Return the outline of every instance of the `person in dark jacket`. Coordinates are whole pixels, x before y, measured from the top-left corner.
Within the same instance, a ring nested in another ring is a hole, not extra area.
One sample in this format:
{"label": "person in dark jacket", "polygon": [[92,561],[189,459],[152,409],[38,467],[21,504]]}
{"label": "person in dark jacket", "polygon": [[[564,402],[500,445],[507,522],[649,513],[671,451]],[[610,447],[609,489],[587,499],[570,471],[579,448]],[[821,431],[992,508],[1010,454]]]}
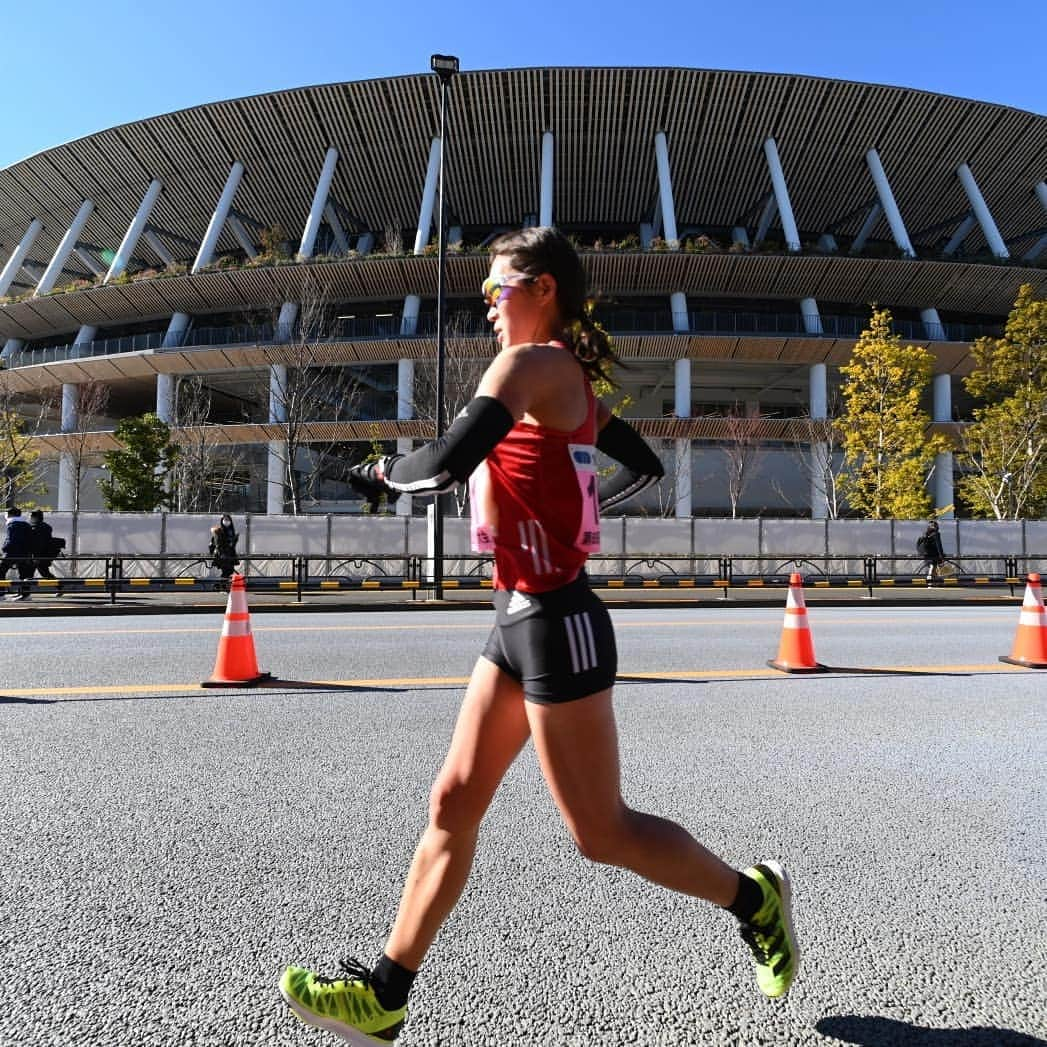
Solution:
{"label": "person in dark jacket", "polygon": [[945,556],[938,521],[932,518],[921,538],[917,542],[917,549],[927,566],[927,582],[940,579],[940,569],[945,560]]}
{"label": "person in dark jacket", "polygon": [[[212,565],[221,571],[223,582],[227,583],[240,561],[238,557],[236,548],[238,540],[238,536],[231,518],[228,514],[223,514],[218,524],[211,528],[211,535],[209,550],[213,558]],[[216,588],[225,588],[220,583]]]}
{"label": "person in dark jacket", "polygon": [[9,598],[16,600],[29,600],[29,586],[26,581],[33,576],[32,543],[32,530],[29,523],[22,518],[21,510],[13,506],[8,508],[7,512],[5,541],[2,547],[3,558],[0,562],[0,579],[6,578],[8,571],[14,566],[17,570],[21,583],[18,593]]}
{"label": "person in dark jacket", "polygon": [[51,525],[45,521],[41,510],[33,510],[30,514],[30,526],[32,533],[33,568],[43,578],[51,579],[55,577],[51,571],[51,567],[53,560],[64,544],[64,540],[54,538]]}

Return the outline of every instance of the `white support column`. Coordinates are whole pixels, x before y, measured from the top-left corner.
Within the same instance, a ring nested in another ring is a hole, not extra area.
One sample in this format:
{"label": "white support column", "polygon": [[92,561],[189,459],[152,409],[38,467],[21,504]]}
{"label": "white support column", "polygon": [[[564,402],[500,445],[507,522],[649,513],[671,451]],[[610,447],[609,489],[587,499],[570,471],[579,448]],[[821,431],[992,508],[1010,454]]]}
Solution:
{"label": "white support column", "polygon": [[928,307],[920,310],[921,320],[924,327],[925,337],[930,340],[939,341],[946,340],[946,333],[936,308],[932,307]]}
{"label": "white support column", "polygon": [[991,250],[995,257],[1002,260],[1009,259],[1009,252],[1000,234],[993,218],[969,167],[965,162],[957,167],[957,174],[971,204],[973,212],[979,223]]}
{"label": "white support column", "polygon": [[[829,516],[827,483],[828,479],[830,446],[826,441],[812,440],[810,451],[810,498],[812,519],[825,519]],[[812,423],[824,422],[828,416],[827,369],[825,363],[811,365],[809,372],[809,411]]]}
{"label": "white support column", "polygon": [[[953,464],[953,455],[950,450],[936,456],[934,474],[934,501],[936,509],[941,510],[953,505],[954,499]],[[951,376],[947,373],[935,375],[933,381],[933,418],[936,423],[952,422]],[[940,513],[941,517],[950,519],[954,517],[954,512],[951,508]]]}
{"label": "white support column", "polygon": [[142,232],[142,237],[161,260],[166,267],[170,267],[175,264],[176,260],[173,254],[155,231],[151,229],[147,228]]}
{"label": "white support column", "polygon": [[[223,226],[229,216],[230,208],[244,170],[242,163],[235,162],[232,166],[216,208],[212,216],[191,268],[193,274],[211,263]],[[163,341],[163,348],[182,346],[190,320],[189,314],[178,312],[172,316]]]}
{"label": "white support column", "polygon": [[[75,464],[73,455],[68,452],[62,452],[59,458],[58,511],[72,511],[76,502],[76,487]],[[78,386],[73,383],[66,383],[62,385],[61,433],[72,433],[77,431],[79,422],[78,415]]]}
{"label": "white support column", "polygon": [[[1039,238],[1035,244],[1023,255],[1022,262],[1034,262],[1047,247],[1047,234]],[[1035,194],[1045,212],[1047,212],[1047,182],[1041,181],[1035,187]]]}
{"label": "white support column", "polygon": [[195,274],[202,268],[211,263],[223,227],[229,218],[230,209],[244,171],[244,166],[238,161],[233,163],[222,192],[204,235],[191,269],[191,273]]}
{"label": "white support column", "polygon": [[539,224],[544,227],[551,227],[553,223],[554,167],[554,138],[552,132],[546,131],[542,135],[541,156],[541,169],[539,219]]}
{"label": "white support column", "polygon": [[670,305],[674,332],[681,333],[688,333],[690,329],[690,322],[687,299],[684,292],[671,292],[670,297]]}
{"label": "white support column", "polygon": [[249,259],[255,259],[259,253],[251,237],[243,223],[236,215],[229,214],[225,223]]}
{"label": "white support column", "polygon": [[19,270],[22,266],[38,235],[42,228],[42,222],[35,217],[30,223],[18,244],[14,249],[0,273],[0,296],[6,295]]}
{"label": "white support column", "polygon": [[795,252],[801,250],[801,244],[776,143],[772,137],[764,141],[764,150],[771,177],[774,196],[781,219],[787,248]]}
{"label": "white support column", "polygon": [[175,375],[158,372],[156,384],[156,414],[164,422],[170,426],[175,424],[174,405]]}
{"label": "white support column", "polygon": [[75,359],[79,354],[77,351],[78,347],[89,344],[94,341],[98,330],[97,325],[84,324],[78,331],[73,343],[73,349],[70,356]]}
{"label": "white support column", "polygon": [[961,222],[944,248],[942,253],[948,256],[953,255],[960,247],[965,239],[974,228],[977,223],[976,219],[973,214],[968,214]]}
{"label": "white support column", "polygon": [[[266,512],[272,515],[282,514],[285,508],[287,475],[287,442],[280,440],[269,441],[267,460]],[[269,407],[269,424],[285,423],[287,419],[287,410],[285,396],[287,377],[287,366],[278,364],[270,366]]]}
{"label": "white support column", "polygon": [[17,353],[21,351],[24,346],[24,340],[13,338],[8,338],[5,342],[3,349],[0,353],[0,359],[4,360],[8,359]]}
{"label": "white support column", "polygon": [[896,245],[906,257],[916,257],[914,251],[880,158],[876,149],[869,149],[866,154],[866,162],[873,179],[881,205],[886,215]]}
{"label": "white support column", "polygon": [[765,240],[771,224],[778,211],[778,207],[777,200],[772,192],[767,198],[760,216],[754,238],[754,242],[759,243]]}
{"label": "white support column", "polygon": [[375,238],[373,233],[368,232],[361,235],[357,240],[356,249],[357,253],[361,256],[367,255],[374,247]]}
{"label": "white support column", "polygon": [[103,282],[108,283],[123,273],[127,266],[136,247],[151,213],[161,189],[161,182],[155,178],[150,184],[131,223],[128,228],[110,266],[109,270]]}
{"label": "white support column", "polygon": [[414,255],[421,255],[428,244],[430,237],[436,198],[441,146],[439,137],[434,137],[431,143],[426,175],[420,208],[416,237],[413,250]]}
{"label": "white support column", "polygon": [[828,253],[834,253],[838,252],[838,244],[834,236],[828,232],[820,236],[818,242],[818,248]]}
{"label": "white support column", "polygon": [[46,268],[34,292],[34,297],[45,294],[52,290],[82,231],[95,206],[91,200],[84,199],[77,213]]}
{"label": "white support column", "polygon": [[[398,361],[397,380],[397,420],[408,420],[414,418],[414,360],[405,358]],[[401,494],[396,501],[396,515],[401,516],[410,516],[412,505],[411,495]],[[397,453],[405,454],[412,450],[412,440],[400,437],[397,441]]]}
{"label": "white support column", "polygon": [[327,202],[331,183],[338,158],[338,151],[332,147],[327,150],[321,172],[315,189],[314,196],[302,236],[298,257],[301,261],[307,259],[313,255],[317,236]]}
{"label": "white support column", "polygon": [[[688,439],[676,439],[675,444],[675,479],[676,483],[675,514],[676,518],[688,518],[693,515],[692,492],[692,441]],[[691,360],[686,359],[676,359],[674,367],[674,414],[679,418],[689,418],[691,414]]]}
{"label": "white support column", "polygon": [[823,330],[817,301],[811,296],[800,301],[800,307],[803,320],[805,333],[809,335],[823,335]]}
{"label": "white support column", "polygon": [[736,226],[732,228],[732,242],[742,244],[747,250],[750,246],[750,243],[747,229],[743,226]]}
{"label": "white support column", "polygon": [[329,198],[324,208],[324,219],[332,231],[338,251],[345,256],[350,250],[348,239],[343,226],[338,216],[337,209]]}
{"label": "white support column", "polygon": [[463,229],[461,225],[449,226],[447,237],[447,245],[452,246],[462,242],[463,240]]}
{"label": "white support column", "polygon": [[666,137],[664,131],[658,131],[655,136],[655,150],[659,184],[659,199],[666,241],[672,246],[678,246],[678,237],[667,144]]}
{"label": "white support column", "polygon": [[86,248],[78,244],[73,250],[72,254],[97,278],[101,277],[105,275],[106,269]]}
{"label": "white support column", "polygon": [[872,204],[858,233],[850,246],[849,253],[856,254],[861,252],[873,230],[883,213],[882,205],[877,201]]}

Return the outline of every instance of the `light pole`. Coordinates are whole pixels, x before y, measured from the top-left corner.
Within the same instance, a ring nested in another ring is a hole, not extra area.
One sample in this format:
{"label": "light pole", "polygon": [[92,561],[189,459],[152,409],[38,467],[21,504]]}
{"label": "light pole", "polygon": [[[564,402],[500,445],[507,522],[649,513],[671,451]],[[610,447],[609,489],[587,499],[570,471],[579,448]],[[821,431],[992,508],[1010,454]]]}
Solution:
{"label": "light pole", "polygon": [[[444,431],[445,324],[445,268],[446,246],[445,183],[445,161],[447,149],[446,126],[447,95],[450,81],[459,71],[458,57],[437,54],[431,56],[431,69],[440,79],[440,125],[439,130],[440,146],[438,176],[438,251],[437,306],[436,417],[436,438],[440,438]],[[433,565],[434,599],[443,599],[443,495],[438,495],[434,501],[433,532]]]}

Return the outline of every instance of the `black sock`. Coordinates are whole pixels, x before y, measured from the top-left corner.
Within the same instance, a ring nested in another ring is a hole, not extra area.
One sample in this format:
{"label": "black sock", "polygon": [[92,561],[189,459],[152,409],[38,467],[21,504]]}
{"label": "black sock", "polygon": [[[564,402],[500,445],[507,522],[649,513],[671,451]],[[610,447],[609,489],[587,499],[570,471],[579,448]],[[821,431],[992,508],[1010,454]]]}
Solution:
{"label": "black sock", "polygon": [[743,873],[739,873],[739,885],[737,895],[733,903],[725,908],[743,923],[749,923],[763,905],[763,892],[758,882]]}
{"label": "black sock", "polygon": [[417,972],[408,970],[389,958],[383,953],[372,972],[372,982],[376,996],[380,1004],[387,1010],[399,1009],[405,1005]]}

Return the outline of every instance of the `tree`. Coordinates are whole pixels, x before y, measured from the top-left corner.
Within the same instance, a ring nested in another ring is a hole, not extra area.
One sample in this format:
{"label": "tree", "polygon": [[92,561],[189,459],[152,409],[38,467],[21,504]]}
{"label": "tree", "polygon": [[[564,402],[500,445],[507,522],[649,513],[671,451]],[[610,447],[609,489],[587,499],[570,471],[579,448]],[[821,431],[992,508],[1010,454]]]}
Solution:
{"label": "tree", "polygon": [[217,427],[209,423],[212,397],[202,378],[196,376],[179,381],[175,401],[175,422],[178,427],[178,453],[170,473],[171,505],[178,512],[216,511],[227,507],[223,504],[225,494],[241,469],[242,457],[238,448],[220,444],[217,439]]}
{"label": "tree", "polygon": [[976,367],[963,382],[969,394],[986,402],[973,410],[973,421],[963,428],[958,464],[964,474],[957,484],[957,491],[976,516],[1008,520],[1047,513],[1047,300],[1036,300],[1031,285],[1022,286],[1001,338],[979,338],[971,348]]}
{"label": "tree", "polygon": [[739,503],[758,465],[765,455],[762,427],[763,415],[747,413],[744,407],[736,403],[725,415],[725,435],[724,450],[728,490],[732,519],[737,518]]}
{"label": "tree", "polygon": [[902,344],[901,337],[892,333],[890,311],[874,308],[869,327],[861,334],[847,365],[842,366],[844,411],[840,419],[846,471],[840,479],[845,497],[853,511],[873,519],[899,518],[914,519],[925,517],[932,507],[926,484],[933,472],[935,457],[950,447],[944,436],[927,434],[930,418],[921,405],[922,395],[932,375],[933,355],[923,347]]}
{"label": "tree", "polygon": [[178,449],[170,440],[170,428],[154,413],[147,413],[141,416],[126,418],[119,422],[115,431],[116,438],[123,444],[124,450],[106,452],[103,458],[111,478],[100,481],[99,486],[107,509],[114,511],[141,511],[148,512],[170,505],[166,485],[168,475],[177,457]]}
{"label": "tree", "polygon": [[33,436],[39,432],[52,404],[49,399],[33,405],[15,398],[15,394],[0,384],[0,510],[12,503],[29,504],[25,495],[44,492],[43,467],[39,453],[33,446]]}
{"label": "tree", "polygon": [[109,386],[102,382],[93,380],[75,385],[75,406],[77,431],[67,436],[66,449],[73,475],[73,498],[72,511],[79,511],[82,479],[87,463],[92,432],[108,405],[110,393]]}

